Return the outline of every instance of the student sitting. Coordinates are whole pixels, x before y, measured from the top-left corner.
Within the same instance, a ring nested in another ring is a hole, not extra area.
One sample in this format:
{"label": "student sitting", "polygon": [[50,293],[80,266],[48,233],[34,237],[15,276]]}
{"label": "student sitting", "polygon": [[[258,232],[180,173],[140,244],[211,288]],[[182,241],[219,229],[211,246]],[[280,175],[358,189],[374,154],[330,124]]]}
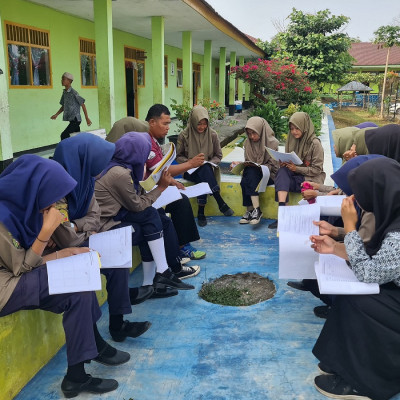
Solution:
{"label": "student sitting", "polygon": [[[279,203],[279,206],[285,206],[288,201],[288,192],[301,192],[301,183],[305,181],[312,181],[318,183],[323,183],[325,179],[325,173],[323,169],[324,152],[320,140],[316,137],[313,124],[308,114],[303,112],[296,112],[289,118],[289,125],[290,133],[288,135],[285,147],[285,152],[289,153],[294,151],[303,163],[299,166],[292,162],[288,163],[281,163],[276,175],[275,182],[276,199]],[[277,220],[269,225],[269,228],[276,229],[277,225]]]}
{"label": "student sitting", "polygon": [[[61,211],[64,217],[63,224],[56,229],[51,237],[59,249],[72,246],[81,246],[88,243],[88,239],[91,234],[100,232],[100,210],[94,195],[95,177],[101,173],[111,159],[114,153],[115,145],[89,133],[80,133],[74,137],[66,139],[57,145],[53,159],[61,164],[70,175],[77,181],[77,185],[67,196],[57,203],[56,207]],[[131,314],[131,298],[134,304],[138,303],[137,296],[138,289],[133,289],[131,294],[128,284],[129,278],[129,268],[102,268],[101,273],[106,276],[109,311],[109,330],[112,337],[115,341],[123,341],[127,337],[135,338],[141,335],[149,329],[151,325],[149,321],[141,322],[130,322],[123,319],[123,314]],[[152,288],[147,288],[146,292],[141,294],[143,301],[153,294]],[[112,227],[110,226],[102,227],[107,229]]]}
{"label": "student sitting", "polygon": [[[267,166],[270,172],[270,176],[268,184],[273,184],[276,173],[280,165],[271,157],[265,147],[278,151],[279,142],[275,137],[273,131],[266,120],[255,115],[248,120],[245,129],[247,137],[244,143],[244,154],[245,162],[251,162]],[[261,221],[262,213],[260,207],[259,194],[256,189],[262,178],[262,173],[261,168],[249,163],[245,166],[240,184],[242,189],[243,206],[248,209],[238,223],[243,224],[257,224]],[[231,164],[231,167],[238,163],[235,162]]]}
{"label": "student sitting", "polygon": [[[320,361],[319,366],[322,372],[330,375],[320,375],[315,378],[315,385],[318,391],[331,398],[341,398],[387,400],[400,391],[400,261],[400,165],[397,161],[386,158],[378,158],[366,162],[349,173],[348,180],[354,193],[354,197],[346,198],[342,206],[342,215],[346,233],[344,244],[338,243],[328,236],[311,236],[315,251],[322,254],[334,254],[348,260],[350,267],[360,281],[380,284],[380,293],[375,295],[338,295],[312,352]],[[375,232],[366,246],[356,229],[358,217],[354,205],[356,201],[365,212],[372,212],[375,217]]]}
{"label": "student sitting", "polygon": [[0,176],[0,316],[5,316],[21,310],[40,309],[63,315],[63,324],[66,340],[68,368],[62,383],[61,388],[65,396],[71,398],[82,392],[87,392],[99,394],[115,390],[119,383],[113,379],[102,379],[92,377],[85,372],[84,363],[89,359],[108,365],[117,365],[127,362],[130,358],[129,354],[115,349],[105,342],[98,332],[96,324],[101,315],[95,292],[84,292],[49,295],[46,262],[89,251],[89,248],[65,248],[42,257],[43,252],[52,234],[62,220],[62,214],[54,207],[55,202],[66,196],[77,184],[57,162],[32,155],[23,155],[10,165]]}
{"label": "student sitting", "polygon": [[[217,165],[221,162],[222,157],[222,153],[217,133],[209,127],[209,118],[207,110],[203,106],[197,105],[191,110],[186,129],[179,134],[177,145],[177,163],[185,163],[192,159],[200,154],[204,154],[204,159],[206,163],[201,166],[191,174],[185,173],[183,178],[196,183],[207,182],[218,205],[220,212],[227,216],[232,216],[234,212],[223,200],[220,193],[220,188],[218,183],[220,172],[218,167],[214,167],[210,162]],[[204,212],[205,206],[207,202],[207,195],[202,195],[197,197],[198,207],[198,222],[199,226],[205,226],[207,222]]]}
{"label": "student sitting", "polygon": [[145,121],[142,121],[134,117],[129,117],[129,116],[121,119],[115,122],[109,133],[107,134],[106,139],[108,141],[114,143],[123,136],[126,132],[148,132],[149,128],[149,124]]}
{"label": "student sitting", "polygon": [[395,160],[400,162],[400,126],[397,124],[389,124],[378,128],[369,130],[365,132],[365,141],[367,149],[370,154],[379,154]]}
{"label": "student sitting", "polygon": [[195,287],[184,283],[172,272],[180,273],[182,269],[180,262],[178,241],[174,227],[170,219],[155,209],[152,204],[169,185],[172,179],[168,172],[164,171],[157,187],[147,193],[140,187],[139,183],[143,178],[145,164],[151,149],[151,143],[150,136],[146,133],[131,132],[122,136],[115,144],[115,151],[113,157],[95,184],[95,196],[101,210],[101,226],[121,221],[123,225],[132,225],[137,232],[144,237],[145,242],[133,243],[139,245],[141,251],[144,277],[143,285],[154,285],[154,291],[153,297],[166,297],[177,294],[177,291],[171,288],[187,290]]}

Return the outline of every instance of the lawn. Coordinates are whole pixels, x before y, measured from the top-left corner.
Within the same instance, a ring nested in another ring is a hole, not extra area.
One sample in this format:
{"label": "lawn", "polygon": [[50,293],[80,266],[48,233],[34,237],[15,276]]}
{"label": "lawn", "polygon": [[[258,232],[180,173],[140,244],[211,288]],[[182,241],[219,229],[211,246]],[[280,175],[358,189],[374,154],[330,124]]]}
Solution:
{"label": "lawn", "polygon": [[[332,117],[334,121],[335,127],[337,129],[350,126],[354,126],[360,123],[367,121],[373,122],[379,126],[383,126],[388,124],[395,123],[395,121],[387,119],[382,120],[378,114],[372,116],[366,111],[361,109],[351,108],[344,108],[340,110],[336,109],[332,113]],[[399,122],[397,118],[396,123]]]}

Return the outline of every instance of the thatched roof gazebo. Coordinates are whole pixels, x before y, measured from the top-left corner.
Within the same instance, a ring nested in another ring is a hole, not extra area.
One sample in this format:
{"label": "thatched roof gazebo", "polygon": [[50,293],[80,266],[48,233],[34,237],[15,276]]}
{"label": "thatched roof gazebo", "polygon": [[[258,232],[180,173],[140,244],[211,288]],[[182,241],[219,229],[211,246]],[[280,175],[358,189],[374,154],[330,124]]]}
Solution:
{"label": "thatched roof gazebo", "polygon": [[[363,108],[365,105],[365,96],[369,94],[373,89],[357,81],[352,81],[337,90],[338,94],[338,100],[339,106],[341,109],[342,103],[342,96],[343,92],[353,92],[353,106],[356,106],[355,97],[355,93],[358,92],[363,92],[364,96],[363,97]],[[368,98],[367,96],[367,100],[368,102]]]}

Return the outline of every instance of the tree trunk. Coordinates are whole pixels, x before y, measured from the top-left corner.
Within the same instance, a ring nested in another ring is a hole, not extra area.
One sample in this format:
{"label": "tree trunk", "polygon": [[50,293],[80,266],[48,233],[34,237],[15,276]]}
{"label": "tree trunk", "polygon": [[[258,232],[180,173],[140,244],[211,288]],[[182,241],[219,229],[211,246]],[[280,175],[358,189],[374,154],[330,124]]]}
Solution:
{"label": "tree trunk", "polygon": [[386,63],[385,68],[383,86],[382,90],[381,109],[380,118],[383,119],[384,104],[384,100],[386,83],[386,79],[388,67],[389,58],[390,48],[389,46],[387,53]]}

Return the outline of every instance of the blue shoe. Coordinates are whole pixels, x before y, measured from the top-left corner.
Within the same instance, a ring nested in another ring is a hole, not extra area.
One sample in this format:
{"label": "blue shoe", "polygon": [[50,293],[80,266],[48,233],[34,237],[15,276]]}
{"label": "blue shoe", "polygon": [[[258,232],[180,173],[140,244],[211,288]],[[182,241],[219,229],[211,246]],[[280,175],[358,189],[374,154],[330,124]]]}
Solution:
{"label": "blue shoe", "polygon": [[206,253],[195,248],[189,243],[188,243],[180,249],[180,257],[183,258],[189,258],[192,260],[198,260],[203,259],[206,257]]}

